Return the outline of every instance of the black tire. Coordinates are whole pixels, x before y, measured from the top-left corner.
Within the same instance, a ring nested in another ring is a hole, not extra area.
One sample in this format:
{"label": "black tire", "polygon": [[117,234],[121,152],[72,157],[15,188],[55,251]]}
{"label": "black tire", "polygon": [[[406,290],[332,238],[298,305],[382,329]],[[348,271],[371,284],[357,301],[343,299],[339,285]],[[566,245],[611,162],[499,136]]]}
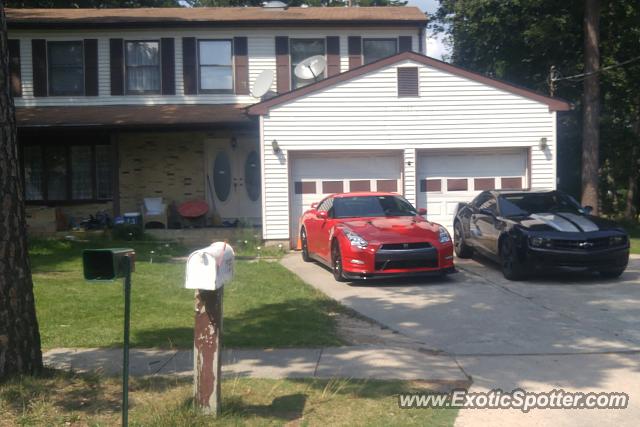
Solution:
{"label": "black tire", "polygon": [[304,262],[311,262],[312,260],[310,256],[309,256],[307,239],[306,232],[304,228],[302,228],[300,233],[301,239],[301,246],[302,258]]}
{"label": "black tire", "polygon": [[599,272],[602,277],[609,279],[615,279],[621,276],[626,269],[626,266],[625,267],[609,270],[604,270]]}
{"label": "black tire", "polygon": [[331,258],[332,262],[331,263],[333,275],[335,280],[339,282],[345,282],[346,280],[343,274],[342,259],[339,244],[336,240],[332,243]]}
{"label": "black tire", "polygon": [[460,221],[456,221],[454,225],[454,249],[457,257],[462,258],[471,258],[473,255],[473,248],[467,245],[464,241],[464,236],[462,226]]}
{"label": "black tire", "polygon": [[505,237],[500,244],[500,258],[502,271],[505,278],[512,281],[518,281],[526,279],[527,275],[525,267],[518,258],[513,242],[509,237]]}

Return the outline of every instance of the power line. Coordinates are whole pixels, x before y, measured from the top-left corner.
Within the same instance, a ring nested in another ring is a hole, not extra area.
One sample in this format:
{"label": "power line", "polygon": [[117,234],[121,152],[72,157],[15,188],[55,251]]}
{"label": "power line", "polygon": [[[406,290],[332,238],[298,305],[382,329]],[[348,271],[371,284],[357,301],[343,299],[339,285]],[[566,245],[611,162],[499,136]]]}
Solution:
{"label": "power line", "polygon": [[602,67],[597,70],[591,72],[578,74],[570,76],[564,77],[560,73],[555,66],[551,66],[549,75],[547,81],[550,91],[550,95],[554,96],[556,89],[556,83],[560,81],[570,81],[576,83],[583,81],[587,77],[612,69],[624,66],[629,64],[640,60],[640,56],[638,56],[625,61],[604,67]]}
{"label": "power line", "polygon": [[597,70],[587,73],[583,73],[565,77],[555,77],[551,76],[551,79],[554,81],[571,80],[582,77],[586,77],[605,71],[623,66],[636,61],[640,60],[640,56],[619,63],[604,67],[600,68]]}

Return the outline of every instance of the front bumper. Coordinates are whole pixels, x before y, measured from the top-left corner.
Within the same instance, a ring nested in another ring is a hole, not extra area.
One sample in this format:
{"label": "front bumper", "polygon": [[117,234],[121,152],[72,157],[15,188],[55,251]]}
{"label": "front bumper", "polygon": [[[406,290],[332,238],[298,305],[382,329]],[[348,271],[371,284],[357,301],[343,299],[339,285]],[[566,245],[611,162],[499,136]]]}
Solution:
{"label": "front bumper", "polygon": [[613,270],[626,267],[629,257],[629,247],[610,248],[594,251],[569,251],[545,249],[535,249],[529,247],[527,253],[526,260],[529,267],[533,269],[538,269],[550,267],[564,267],[587,268],[594,271],[607,270]]}
{"label": "front bumper", "polygon": [[436,274],[446,274],[454,271],[453,256],[453,244],[447,243],[428,247],[405,249],[384,249],[379,245],[371,245],[364,249],[351,247],[342,250],[343,258],[343,273],[346,278],[353,279],[386,278],[417,276]]}

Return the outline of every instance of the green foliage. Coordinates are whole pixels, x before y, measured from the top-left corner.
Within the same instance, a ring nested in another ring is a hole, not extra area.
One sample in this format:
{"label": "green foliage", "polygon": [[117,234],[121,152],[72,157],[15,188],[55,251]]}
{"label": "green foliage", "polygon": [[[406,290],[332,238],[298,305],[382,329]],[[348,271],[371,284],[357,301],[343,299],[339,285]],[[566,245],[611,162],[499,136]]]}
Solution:
{"label": "green foliage", "polygon": [[115,240],[129,241],[134,240],[139,240],[143,239],[144,235],[144,231],[142,227],[138,225],[128,224],[118,224],[113,227],[112,231],[112,235]]}
{"label": "green foliage", "polygon": [[[484,0],[441,0],[432,28],[445,34],[454,48],[450,59],[455,64],[549,94],[549,72],[552,65],[565,77],[583,73],[583,22],[584,0],[510,0],[506,1]],[[615,214],[624,210],[629,175],[638,165],[638,151],[633,154],[632,147],[640,143],[640,113],[640,95],[637,88],[640,80],[640,60],[632,63],[600,73],[602,97],[601,146],[602,181],[601,196],[605,213]],[[556,95],[571,101],[576,107],[574,111],[559,114],[558,169],[561,188],[578,196],[580,187],[581,125],[582,78],[557,81]],[[601,19],[601,67],[607,67],[637,57],[640,34],[640,8],[637,2],[602,2]]]}

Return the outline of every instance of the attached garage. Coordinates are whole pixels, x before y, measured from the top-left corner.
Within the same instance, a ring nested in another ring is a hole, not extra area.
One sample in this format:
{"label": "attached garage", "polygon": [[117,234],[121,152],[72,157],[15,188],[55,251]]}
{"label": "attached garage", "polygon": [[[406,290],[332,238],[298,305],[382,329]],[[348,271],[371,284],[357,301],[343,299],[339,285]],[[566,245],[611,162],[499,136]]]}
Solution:
{"label": "attached garage", "polygon": [[265,240],[296,243],[298,235],[298,219],[303,210],[329,193],[368,190],[396,191],[418,207],[426,207],[428,219],[452,228],[453,214],[458,202],[468,201],[485,188],[522,188],[553,189],[556,185],[556,132],[557,112],[570,109],[568,103],[489,78],[413,52],[404,52],[325,79],[248,107],[248,113],[259,117],[261,146],[263,236]]}
{"label": "attached garage", "polygon": [[454,150],[428,150],[419,152],[417,170],[418,189],[416,206],[427,209],[427,216],[429,220],[442,224],[452,232],[453,228],[453,218],[458,202],[468,202],[481,191],[491,189],[524,189],[529,187],[528,168],[529,149],[499,149],[491,151],[479,150],[474,151]]}
{"label": "attached garage", "polygon": [[290,210],[290,228],[291,244],[296,245],[299,231],[298,221],[303,212],[309,208],[312,203],[318,202],[324,197],[334,193],[364,191],[378,191],[401,192],[403,187],[402,182],[402,152],[301,152],[291,153],[290,160],[291,167]]}

